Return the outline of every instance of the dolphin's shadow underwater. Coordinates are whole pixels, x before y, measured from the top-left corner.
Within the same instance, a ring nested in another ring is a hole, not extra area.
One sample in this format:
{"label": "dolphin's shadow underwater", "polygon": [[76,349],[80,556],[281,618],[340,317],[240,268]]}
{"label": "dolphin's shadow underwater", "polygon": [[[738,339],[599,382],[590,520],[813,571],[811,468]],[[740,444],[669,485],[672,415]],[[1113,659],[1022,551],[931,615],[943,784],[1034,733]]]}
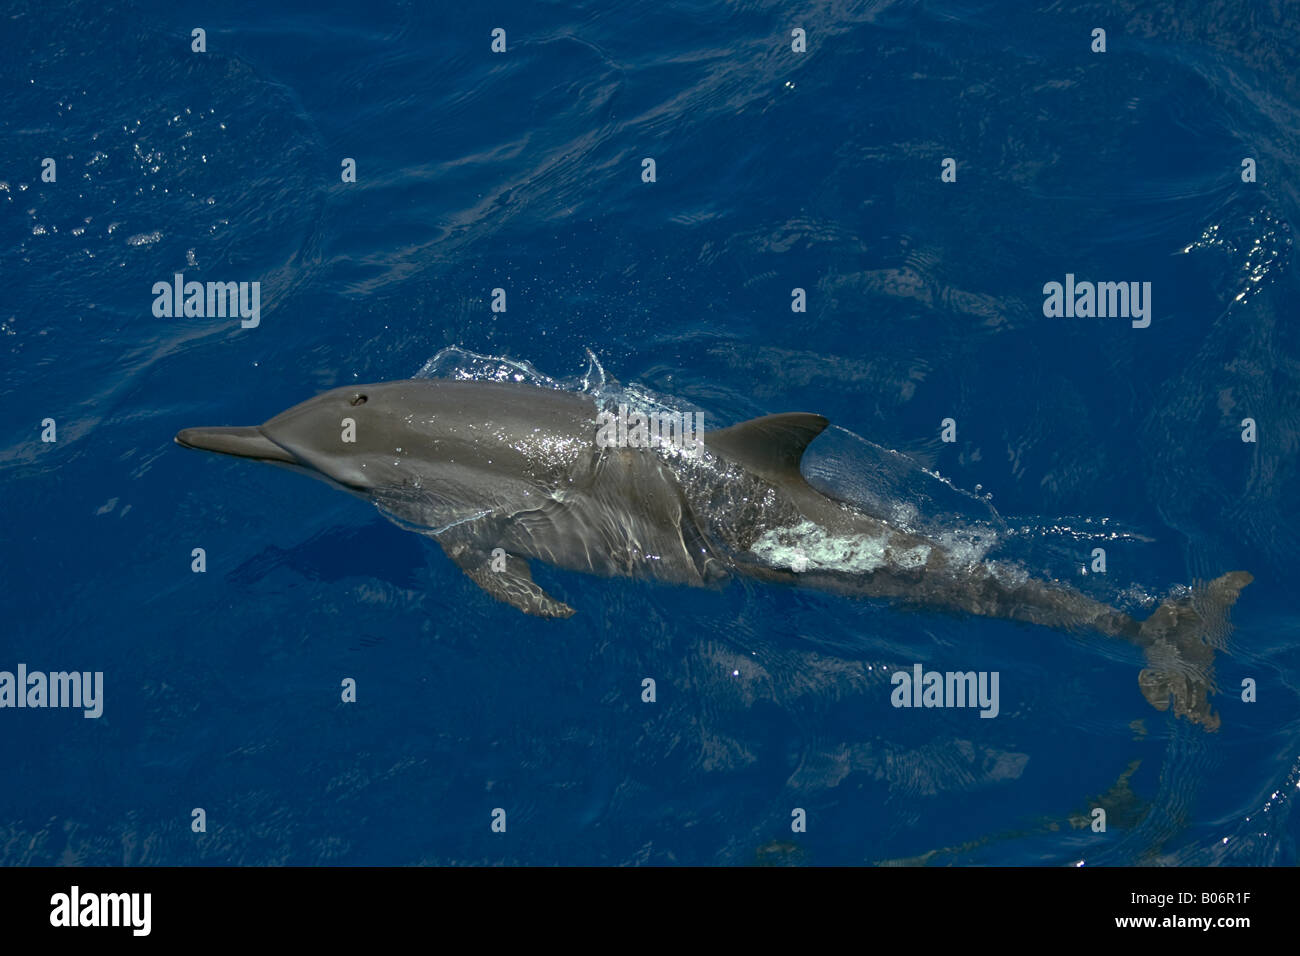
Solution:
{"label": "dolphin's shadow underwater", "polygon": [[184,428],[174,439],[181,445],[301,470],[371,501],[402,526],[434,537],[452,560],[485,592],[527,614],[567,619],[575,610],[542,590],[532,579],[529,560],[603,576],[642,577],[691,586],[719,586],[737,575],[1074,631],[1091,630],[1141,646],[1149,664],[1139,675],[1139,687],[1150,704],[1214,730],[1220,723],[1208,700],[1214,689],[1213,653],[1228,631],[1227,612],[1252,576],[1239,570],[1170,597],[1142,622],[1063,584],[1033,579],[1011,564],[960,558],[931,537],[906,530],[813,488],[799,469],[804,450],[829,424],[820,414],[774,414],[691,437],[680,421],[673,441],[658,441],[637,418],[625,446],[608,447],[594,396],[518,382],[412,379],[334,389],[293,407],[255,427]]}

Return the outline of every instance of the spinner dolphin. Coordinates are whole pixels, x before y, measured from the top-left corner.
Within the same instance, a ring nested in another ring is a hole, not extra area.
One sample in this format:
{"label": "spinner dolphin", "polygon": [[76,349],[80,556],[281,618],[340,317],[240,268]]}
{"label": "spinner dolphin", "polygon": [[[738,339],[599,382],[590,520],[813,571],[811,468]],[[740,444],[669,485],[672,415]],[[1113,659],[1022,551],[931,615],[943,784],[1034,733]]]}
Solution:
{"label": "spinner dolphin", "polygon": [[598,409],[592,396],[522,383],[416,379],[334,389],[293,407],[256,427],[187,428],[175,436],[180,445],[302,470],[372,502],[399,524],[434,537],[451,560],[488,594],[528,614],[563,619],[575,611],[533,582],[529,561],[605,576],[647,577],[683,585],[714,586],[738,575],[1074,631],[1091,630],[1128,641],[1144,649],[1148,663],[1138,684],[1151,704],[1213,729],[1220,723],[1210,704],[1214,644],[1227,629],[1227,611],[1252,576],[1237,570],[1165,601],[1143,622],[1058,582],[1037,580],[998,562],[961,560],[934,539],[900,528],[813,488],[799,470],[803,451],[829,423],[809,413],[776,414],[706,433],[694,449],[669,442],[614,448],[598,441]]}

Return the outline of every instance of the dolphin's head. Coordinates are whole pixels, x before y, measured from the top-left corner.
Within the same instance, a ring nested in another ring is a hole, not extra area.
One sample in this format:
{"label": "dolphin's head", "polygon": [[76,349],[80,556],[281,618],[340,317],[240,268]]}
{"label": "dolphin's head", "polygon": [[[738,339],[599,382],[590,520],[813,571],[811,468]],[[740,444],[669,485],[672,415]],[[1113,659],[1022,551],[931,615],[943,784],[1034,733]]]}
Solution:
{"label": "dolphin's head", "polygon": [[567,471],[582,450],[594,447],[594,409],[589,398],[561,391],[507,383],[424,379],[339,387],[292,407],[259,426],[188,428],[174,436],[179,445],[303,470],[365,497],[415,489],[424,499],[432,496],[448,502],[444,510],[459,514],[466,502],[517,500],[531,485]]}
{"label": "dolphin's head", "polygon": [[425,409],[413,409],[406,399],[411,383],[391,382],[335,388],[286,410],[259,426],[186,428],[174,437],[181,446],[303,469],[362,495],[399,480],[398,470],[403,457],[415,453],[421,424],[427,426]]}

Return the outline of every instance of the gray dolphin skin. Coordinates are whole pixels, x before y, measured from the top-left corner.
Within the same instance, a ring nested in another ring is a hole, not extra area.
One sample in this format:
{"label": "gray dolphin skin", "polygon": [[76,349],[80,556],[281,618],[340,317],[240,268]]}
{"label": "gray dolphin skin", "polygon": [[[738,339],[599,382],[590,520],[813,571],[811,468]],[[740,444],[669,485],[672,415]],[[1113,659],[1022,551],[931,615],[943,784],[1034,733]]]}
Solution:
{"label": "gray dolphin skin", "polygon": [[373,502],[396,523],[434,537],[454,563],[488,594],[528,614],[561,619],[575,612],[533,582],[529,560],[603,576],[642,577],[693,586],[718,585],[737,575],[1080,632],[1090,630],[1129,641],[1144,650],[1148,664],[1138,683],[1150,704],[1215,730],[1220,721],[1209,705],[1214,650],[1227,632],[1227,610],[1252,576],[1239,570],[1170,598],[1142,623],[1061,583],[1036,580],[1007,564],[961,559],[933,539],[904,530],[813,489],[799,471],[803,451],[829,422],[809,413],[776,414],[703,434],[703,447],[603,447],[597,440],[597,405],[589,395],[511,382],[418,379],[336,388],[284,411],[257,427],[184,428],[174,439],[182,446],[261,461],[309,473]]}

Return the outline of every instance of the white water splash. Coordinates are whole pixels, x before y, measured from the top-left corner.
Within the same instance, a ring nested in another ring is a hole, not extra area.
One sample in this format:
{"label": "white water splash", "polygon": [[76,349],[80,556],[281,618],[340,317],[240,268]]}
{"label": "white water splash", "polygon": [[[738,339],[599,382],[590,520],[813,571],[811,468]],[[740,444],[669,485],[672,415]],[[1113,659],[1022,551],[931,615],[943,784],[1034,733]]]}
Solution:
{"label": "white water splash", "polygon": [[797,525],[766,531],[751,547],[750,552],[770,566],[792,570],[799,574],[809,571],[834,571],[848,573],[867,573],[886,567],[897,569],[911,569],[924,566],[932,549],[924,544],[904,549],[890,547],[888,536],[854,535],[836,535],[805,519]]}

